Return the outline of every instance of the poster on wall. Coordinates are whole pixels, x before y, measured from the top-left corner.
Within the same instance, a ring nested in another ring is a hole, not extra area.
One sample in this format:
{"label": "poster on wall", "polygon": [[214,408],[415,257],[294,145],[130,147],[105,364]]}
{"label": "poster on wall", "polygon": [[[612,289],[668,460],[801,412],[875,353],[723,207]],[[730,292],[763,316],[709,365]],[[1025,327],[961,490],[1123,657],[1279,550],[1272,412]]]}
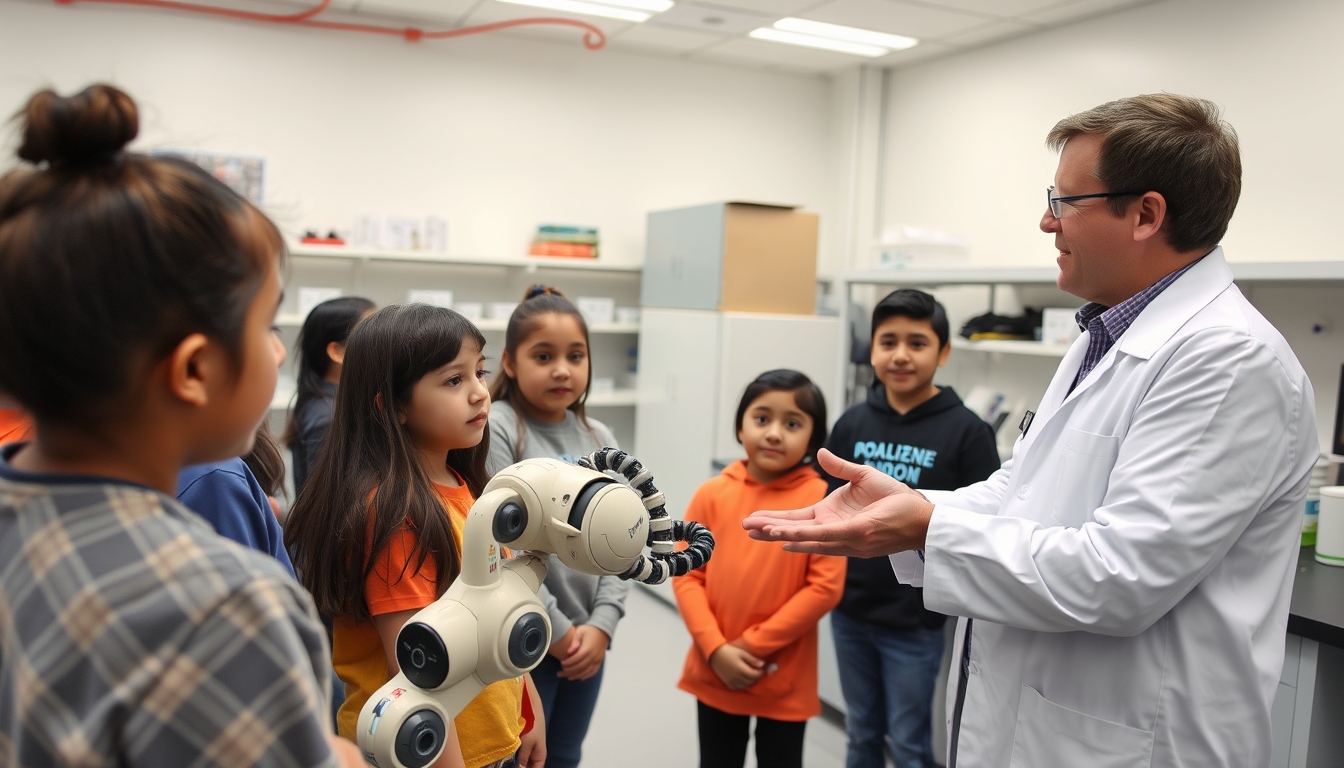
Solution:
{"label": "poster on wall", "polygon": [[170,150],[154,152],[155,155],[177,157],[191,162],[199,166],[230,188],[255,205],[259,206],[263,204],[264,184],[264,158],[249,156]]}

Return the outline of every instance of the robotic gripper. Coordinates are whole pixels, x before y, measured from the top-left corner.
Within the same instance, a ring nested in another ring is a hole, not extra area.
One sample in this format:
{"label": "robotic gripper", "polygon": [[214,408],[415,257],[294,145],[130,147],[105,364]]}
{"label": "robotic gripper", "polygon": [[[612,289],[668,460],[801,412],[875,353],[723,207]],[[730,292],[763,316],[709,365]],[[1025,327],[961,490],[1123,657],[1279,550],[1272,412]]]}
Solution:
{"label": "robotic gripper", "polygon": [[[604,448],[575,465],[551,459],[528,459],[505,469],[492,479],[469,512],[463,533],[461,573],[442,597],[413,616],[400,630],[395,654],[401,671],[370,697],[360,712],[357,741],[367,760],[380,768],[423,768],[436,760],[446,741],[449,722],[488,684],[523,675],[541,662],[551,643],[551,625],[537,593],[548,571],[546,555],[554,554],[565,566],[590,574],[609,575],[655,583],[704,565],[713,551],[713,536],[701,525],[670,520],[649,472],[624,452]],[[600,470],[622,473],[631,484],[620,483]],[[503,545],[508,545],[518,556],[503,560]],[[673,551],[677,540],[690,541],[688,549]]]}

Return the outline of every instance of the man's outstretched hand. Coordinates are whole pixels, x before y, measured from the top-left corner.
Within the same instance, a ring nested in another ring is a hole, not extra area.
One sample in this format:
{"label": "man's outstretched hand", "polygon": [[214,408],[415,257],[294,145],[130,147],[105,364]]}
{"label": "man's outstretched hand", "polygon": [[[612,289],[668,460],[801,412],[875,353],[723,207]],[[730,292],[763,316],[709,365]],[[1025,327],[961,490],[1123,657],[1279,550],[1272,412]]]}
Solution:
{"label": "man's outstretched hand", "polygon": [[752,538],[764,541],[784,541],[786,551],[843,556],[876,557],[912,549],[922,549],[934,505],[916,491],[873,468],[848,462],[823,449],[817,454],[820,465],[829,474],[848,483],[810,507],[788,511],[757,511],[744,520],[743,526]]}

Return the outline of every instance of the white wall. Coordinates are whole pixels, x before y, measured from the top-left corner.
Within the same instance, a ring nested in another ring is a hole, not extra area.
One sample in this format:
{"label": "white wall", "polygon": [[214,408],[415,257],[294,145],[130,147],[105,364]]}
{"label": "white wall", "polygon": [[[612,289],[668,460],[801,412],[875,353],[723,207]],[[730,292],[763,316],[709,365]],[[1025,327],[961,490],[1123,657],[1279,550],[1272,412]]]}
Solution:
{"label": "white wall", "polygon": [[1242,197],[1225,243],[1230,261],[1320,260],[1344,258],[1331,226],[1344,204],[1344,143],[1339,140],[1344,114],[1344,50],[1337,37],[1344,26],[1344,4],[1334,0],[1165,0],[1157,3],[895,72],[892,92],[884,221],[937,228],[970,238],[975,265],[1053,265],[1051,239],[1036,228],[1044,209],[1043,188],[1052,182],[1057,158],[1043,146],[1046,133],[1058,119],[1118,97],[1160,91],[1196,95],[1218,102],[1241,138],[1244,172]]}
{"label": "white wall", "polygon": [[567,43],[498,34],[415,44],[396,39],[270,26],[145,9],[0,0],[0,112],[11,115],[37,87],[50,85],[65,92],[102,79],[126,88],[141,103],[143,147],[184,148],[265,156],[268,210],[286,228],[349,226],[360,212],[445,216],[449,221],[449,252],[480,256],[521,254],[539,222],[599,225],[607,259],[641,262],[646,211],[728,199],[796,202],[822,214],[823,260],[830,258],[834,173],[826,166],[831,147],[832,101],[828,81],[612,51],[588,52],[576,36]]}

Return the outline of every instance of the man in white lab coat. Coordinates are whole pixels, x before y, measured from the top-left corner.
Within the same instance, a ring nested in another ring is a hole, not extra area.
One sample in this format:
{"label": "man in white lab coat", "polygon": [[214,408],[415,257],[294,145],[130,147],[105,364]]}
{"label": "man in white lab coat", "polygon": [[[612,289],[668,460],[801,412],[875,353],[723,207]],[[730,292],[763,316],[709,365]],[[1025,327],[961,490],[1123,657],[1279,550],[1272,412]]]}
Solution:
{"label": "man in white lab coat", "polygon": [[1065,356],[1033,419],[1025,419],[1011,460],[985,482],[927,498],[875,471],[823,455],[822,466],[851,484],[804,511],[756,513],[744,523],[756,538],[785,541],[792,551],[868,556],[892,553],[899,577],[923,584],[926,606],[960,619],[949,691],[949,766],[1032,768],[1267,766],[1270,753],[1270,711],[1280,673],[1303,500],[1318,450],[1311,385],[1287,343],[1235,287],[1219,244],[1240,193],[1240,159],[1235,135],[1209,102],[1164,94],[1111,102],[1058,123],[1048,140],[1062,155],[1040,228],[1055,237],[1062,288],[1090,302],[1078,314],[1085,332]]}

